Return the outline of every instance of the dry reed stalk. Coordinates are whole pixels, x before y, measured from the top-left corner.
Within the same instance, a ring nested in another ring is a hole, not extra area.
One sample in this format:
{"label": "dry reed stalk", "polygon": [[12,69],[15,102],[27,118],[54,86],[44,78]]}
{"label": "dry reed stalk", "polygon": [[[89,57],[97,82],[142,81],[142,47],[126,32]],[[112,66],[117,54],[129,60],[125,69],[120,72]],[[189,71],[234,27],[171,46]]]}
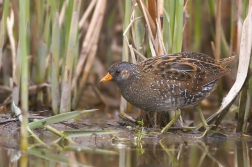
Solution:
{"label": "dry reed stalk", "polygon": [[160,25],[161,25],[159,21],[159,24],[157,20],[157,35],[158,43],[160,44],[159,47],[160,45],[159,50],[159,55],[166,55],[167,53],[164,43],[163,39],[162,32]]}
{"label": "dry reed stalk", "polygon": [[[80,55],[78,63],[75,70],[75,73],[71,87],[72,91],[75,86],[76,86],[77,80],[82,72],[84,67],[84,65],[87,60],[85,60],[89,57],[87,56],[91,49],[95,39],[94,36],[95,32],[97,28],[97,24],[99,24],[98,19],[99,21],[101,16],[103,16],[104,9],[103,9],[102,5],[105,5],[106,7],[105,3],[104,3],[97,1],[95,9],[90,23],[86,34],[85,37],[84,41],[83,41]],[[103,19],[101,20],[102,22],[103,20]],[[85,16],[85,13],[84,14]]]}
{"label": "dry reed stalk", "polygon": [[149,31],[149,36],[151,33],[151,38],[153,38],[152,41],[154,41],[154,38],[156,34],[156,27],[155,23],[147,9],[146,4],[141,0],[137,0],[137,3],[144,16],[146,22],[150,32]]}
{"label": "dry reed stalk", "polygon": [[158,55],[160,46],[156,39],[157,28],[155,23],[152,19],[148,11],[146,6],[142,0],[137,0],[137,2],[144,16],[145,20],[147,24],[148,30],[149,43],[152,55],[153,56],[154,56]]}
{"label": "dry reed stalk", "polygon": [[163,16],[164,12],[164,0],[159,0],[158,3],[159,1],[158,6],[158,15],[159,17]]}
{"label": "dry reed stalk", "polygon": [[134,64],[137,64],[136,58],[132,45],[130,43],[129,47],[131,55],[132,61]]}
{"label": "dry reed stalk", "polygon": [[[232,1],[232,17],[233,19],[231,29],[230,47],[229,55],[237,55],[239,51],[239,42],[240,36],[239,31],[240,33],[241,26],[239,26],[238,21],[239,12],[240,8],[239,1]],[[232,68],[231,75],[231,76],[235,76],[236,72],[237,74],[237,69],[238,68]],[[233,67],[236,65],[234,64],[238,64],[238,59],[233,59],[235,60],[231,63]]]}
{"label": "dry reed stalk", "polygon": [[154,21],[155,23],[156,21],[157,32],[156,39],[157,37],[156,41],[158,44],[158,55],[164,55],[164,53],[166,53],[165,47],[164,47],[162,28],[161,18],[163,15],[163,10],[164,6],[163,8],[164,3],[163,0],[156,0],[156,17]]}
{"label": "dry reed stalk", "polygon": [[157,8],[158,8],[157,4],[157,0],[148,0],[148,10],[151,17],[154,22],[158,16],[159,16],[157,12]]}
{"label": "dry reed stalk", "polygon": [[184,20],[183,41],[183,51],[189,51],[191,50],[190,45],[191,42],[190,41],[191,34],[190,29],[190,24],[189,17],[190,19],[189,12],[190,14],[189,0],[186,0],[184,10],[185,15]]}
{"label": "dry reed stalk", "polygon": [[[20,83],[17,80],[15,73],[16,71],[16,47],[15,40],[13,35],[14,19],[14,13],[12,9],[10,15],[7,19],[7,29],[8,35],[10,42],[11,47],[12,59],[12,73],[13,81],[16,83]],[[16,102],[15,104],[17,104]]]}
{"label": "dry reed stalk", "polygon": [[[6,22],[8,14],[9,6],[9,0],[5,0],[7,1],[4,1],[4,7],[1,21],[0,22],[0,68],[2,65],[2,61],[3,49],[5,40],[6,32]],[[1,67],[0,70],[1,72]]]}
{"label": "dry reed stalk", "polygon": [[[215,59],[219,60],[221,58],[220,53],[221,55],[221,42],[222,36],[223,36],[221,32],[222,28],[221,21],[221,0],[218,0],[217,3],[216,17],[215,18],[216,22],[215,27],[216,25],[215,30],[215,49],[214,53]],[[222,79],[220,79],[220,83],[217,88],[218,95],[219,99],[219,103],[220,105],[222,98],[223,100],[223,92]]]}
{"label": "dry reed stalk", "polygon": [[18,42],[17,51],[17,56],[15,58],[15,62],[16,62],[15,66],[15,70],[13,76],[13,83],[12,98],[14,103],[17,104],[18,104],[18,103],[20,99],[19,95],[20,89],[20,85],[21,69],[21,55],[20,46],[20,42]]}
{"label": "dry reed stalk", "polygon": [[133,47],[134,52],[138,54],[137,55],[143,60],[144,60],[148,59],[137,50],[134,48]]}
{"label": "dry reed stalk", "polygon": [[[134,4],[133,9],[130,17],[130,21],[129,23],[126,27],[123,33],[124,40],[124,44],[128,46],[129,49],[131,54],[132,62],[136,64],[137,63],[135,53],[136,49],[133,47],[139,47],[139,44],[137,44],[137,40],[136,39],[138,34],[136,34],[136,32],[134,28],[132,27],[134,22],[135,22],[142,18],[143,17],[136,17],[135,19],[135,13],[136,13],[135,11],[136,9]],[[130,33],[131,33],[131,43],[133,44],[130,44],[128,38]],[[145,56],[144,56],[140,53],[141,56],[145,58]],[[130,29],[132,32],[129,32]]]}
{"label": "dry reed stalk", "polygon": [[85,12],[81,18],[79,22],[79,29],[81,29],[86,21],[87,19],[90,15],[93,9],[94,8],[97,1],[98,0],[92,0],[89,5]]}
{"label": "dry reed stalk", "polygon": [[[94,61],[98,45],[98,41],[103,21],[107,2],[108,1],[104,0],[102,1],[97,1],[96,7],[93,16],[88,30],[82,45],[81,52],[80,60],[86,60],[84,61],[79,61],[76,69],[76,73],[75,78],[79,76],[82,70],[84,68],[82,76],[80,80],[80,89],[74,97],[73,103],[72,105],[74,109],[77,105],[80,99],[83,90],[87,81],[87,79]],[[75,85],[73,80],[73,82],[72,89]],[[89,48],[88,52],[87,52],[86,48]],[[85,66],[83,67],[83,66],[85,62]]]}
{"label": "dry reed stalk", "polygon": [[[252,5],[252,0],[250,0],[250,3],[247,17],[244,21],[242,31],[240,49],[239,58],[239,62],[236,80],[234,84],[228,94],[223,100],[223,101],[219,110],[207,119],[208,123],[212,121],[222,113],[224,113],[224,110],[228,108],[239,92],[244,84],[247,77],[250,60],[251,51],[252,45],[252,37],[251,39],[252,33],[252,8],[251,3]],[[198,129],[202,127],[203,126],[199,126]]]}

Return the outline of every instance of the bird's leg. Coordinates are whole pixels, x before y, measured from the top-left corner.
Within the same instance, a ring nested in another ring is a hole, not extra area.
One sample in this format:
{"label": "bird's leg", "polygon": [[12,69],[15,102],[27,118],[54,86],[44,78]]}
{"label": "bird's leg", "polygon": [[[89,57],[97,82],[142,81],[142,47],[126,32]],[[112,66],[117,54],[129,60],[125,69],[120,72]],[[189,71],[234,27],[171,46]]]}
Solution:
{"label": "bird's leg", "polygon": [[167,131],[178,119],[180,117],[181,113],[180,109],[176,109],[178,110],[175,110],[175,114],[171,121],[161,130],[161,133],[163,133]]}
{"label": "bird's leg", "polygon": [[[206,121],[204,117],[201,109],[199,105],[196,105],[195,108],[198,112],[201,119],[201,121],[205,130],[202,132],[198,138],[200,138],[204,137],[212,126],[211,125],[209,126]],[[165,132],[177,121],[181,114],[181,112],[178,108],[178,110],[175,110],[175,115],[172,119],[161,131],[161,133],[164,133]],[[197,129],[197,125],[196,127],[183,127],[183,129],[188,130],[190,130]]]}
{"label": "bird's leg", "polygon": [[202,124],[197,125],[199,126],[193,127],[182,127],[183,130],[195,130],[193,129],[199,130],[199,129],[203,124],[204,129],[205,129],[200,135],[198,138],[201,138],[205,136],[210,129],[212,127],[216,125],[208,125],[204,117],[201,109],[199,105],[196,105],[194,106],[197,111],[198,112],[201,119]]}
{"label": "bird's leg", "polygon": [[201,121],[205,130],[203,131],[199,137],[200,138],[204,137],[207,133],[211,127],[211,126],[208,125],[205,119],[201,109],[199,105],[197,104],[195,107],[195,108],[198,112],[201,119]]}
{"label": "bird's leg", "polygon": [[199,105],[196,105],[195,108],[198,112],[202,122],[204,129],[206,129],[208,125],[204,117],[201,109]]}

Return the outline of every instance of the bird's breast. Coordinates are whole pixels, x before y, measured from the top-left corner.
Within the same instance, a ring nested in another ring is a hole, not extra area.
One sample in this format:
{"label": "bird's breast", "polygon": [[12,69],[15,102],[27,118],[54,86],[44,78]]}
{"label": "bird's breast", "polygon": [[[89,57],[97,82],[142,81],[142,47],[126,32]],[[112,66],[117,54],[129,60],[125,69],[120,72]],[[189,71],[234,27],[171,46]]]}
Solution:
{"label": "bird's breast", "polygon": [[167,81],[162,80],[158,80],[150,82],[146,82],[147,80],[144,82],[136,82],[133,84],[129,84],[120,89],[122,95],[128,102],[137,107],[143,110],[148,111],[165,111],[179,109],[187,106],[196,104],[210,94],[217,82],[211,83],[202,87],[192,86],[191,84],[184,82],[177,82],[174,80]]}

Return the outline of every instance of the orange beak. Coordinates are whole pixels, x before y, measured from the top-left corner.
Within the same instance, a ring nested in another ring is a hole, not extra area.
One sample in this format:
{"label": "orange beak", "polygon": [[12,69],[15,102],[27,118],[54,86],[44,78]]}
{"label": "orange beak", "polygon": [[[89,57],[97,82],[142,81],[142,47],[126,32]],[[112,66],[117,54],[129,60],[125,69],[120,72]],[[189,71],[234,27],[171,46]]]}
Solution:
{"label": "orange beak", "polygon": [[113,79],[111,75],[108,73],[107,74],[104,78],[101,78],[103,79],[99,82],[104,82],[111,81]]}

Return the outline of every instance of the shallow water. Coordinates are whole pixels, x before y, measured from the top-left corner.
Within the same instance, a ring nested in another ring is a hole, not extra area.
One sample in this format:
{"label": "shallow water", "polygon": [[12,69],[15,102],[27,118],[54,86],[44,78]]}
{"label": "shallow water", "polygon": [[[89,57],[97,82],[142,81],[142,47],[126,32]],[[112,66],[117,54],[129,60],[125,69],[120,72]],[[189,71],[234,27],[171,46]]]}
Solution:
{"label": "shallow water", "polygon": [[171,167],[175,166],[182,167],[220,167],[218,166],[230,167],[251,166],[252,162],[252,138],[247,136],[235,135],[229,135],[226,138],[222,136],[213,137],[209,137],[202,139],[198,139],[187,134],[169,133],[159,136],[145,137],[144,136],[140,142],[136,142],[135,135],[137,134],[124,128],[119,129],[115,128],[121,132],[115,135],[121,138],[112,140],[114,135],[96,135],[94,134],[89,136],[73,138],[76,143],[75,145],[68,145],[68,143],[60,142],[53,142],[58,138],[44,131],[46,133],[40,134],[40,138],[53,148],[49,150],[43,147],[37,147],[32,144],[27,153],[20,153],[18,146],[18,140],[19,136],[13,134],[9,137],[1,135],[0,140],[0,166],[20,166],[20,164],[24,164],[24,166],[32,166],[36,167],[43,166],[63,166],[84,166],[107,167]]}

